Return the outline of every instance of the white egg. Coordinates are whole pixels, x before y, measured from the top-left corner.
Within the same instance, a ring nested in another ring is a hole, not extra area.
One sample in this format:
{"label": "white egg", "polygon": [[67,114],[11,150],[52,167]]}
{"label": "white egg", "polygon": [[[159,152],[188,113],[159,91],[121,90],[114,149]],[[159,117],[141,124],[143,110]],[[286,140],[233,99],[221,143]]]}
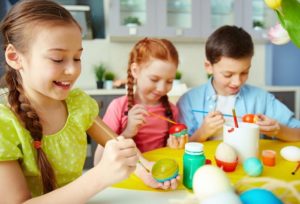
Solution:
{"label": "white egg", "polygon": [[216,158],[221,161],[231,163],[236,161],[237,157],[237,155],[234,149],[234,148],[227,144],[222,142],[222,143],[219,144],[216,150]]}
{"label": "white egg", "polygon": [[299,148],[295,146],[287,146],[283,148],[282,148],[280,152],[281,156],[285,159],[289,161],[296,162],[300,161],[300,148]]}
{"label": "white egg", "polygon": [[195,172],[193,179],[193,190],[199,201],[201,201],[205,199],[223,192],[234,191],[231,185],[229,180],[226,175],[220,168],[210,165],[205,165],[201,167]]}
{"label": "white egg", "polygon": [[231,191],[227,191],[227,192],[220,193],[216,195],[210,197],[206,199],[205,199],[201,202],[198,204],[223,204],[221,203],[230,204],[242,204],[242,203],[238,195]]}

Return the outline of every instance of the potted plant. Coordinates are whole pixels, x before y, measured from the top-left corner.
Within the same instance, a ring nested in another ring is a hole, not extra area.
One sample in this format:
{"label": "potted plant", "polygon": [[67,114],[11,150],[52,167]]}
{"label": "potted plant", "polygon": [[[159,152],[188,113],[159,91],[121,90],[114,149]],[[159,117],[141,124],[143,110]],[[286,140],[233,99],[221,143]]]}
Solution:
{"label": "potted plant", "polygon": [[107,71],[104,76],[105,82],[105,88],[108,89],[112,89],[113,87],[113,81],[115,78],[115,74],[113,72],[109,71]]}
{"label": "potted plant", "polygon": [[181,83],[182,73],[182,71],[181,73],[178,69],[176,72],[175,79],[173,83],[174,85],[179,84]]}
{"label": "potted plant", "polygon": [[103,88],[104,83],[103,79],[104,81],[104,75],[106,71],[105,65],[102,63],[94,67],[95,74],[97,82],[97,88],[99,89]]}
{"label": "potted plant", "polygon": [[140,26],[141,24],[141,23],[138,17],[130,16],[129,16],[125,18],[124,21],[124,25],[129,26],[129,27],[132,26]]}

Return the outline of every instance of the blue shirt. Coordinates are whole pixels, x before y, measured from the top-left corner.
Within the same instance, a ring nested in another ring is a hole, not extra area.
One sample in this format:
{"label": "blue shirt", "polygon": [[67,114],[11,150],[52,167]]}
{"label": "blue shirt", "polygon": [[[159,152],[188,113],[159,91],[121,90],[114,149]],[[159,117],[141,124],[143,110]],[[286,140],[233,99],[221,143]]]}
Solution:
{"label": "blue shirt", "polygon": [[[260,88],[248,85],[243,85],[236,97],[235,106],[236,113],[239,117],[249,113],[256,114],[263,114],[270,118],[277,120],[281,124],[285,125],[292,128],[300,128],[300,121],[294,118],[294,113],[290,110],[270,93]],[[182,96],[180,98],[177,104],[179,111],[179,116],[180,122],[184,123],[188,128],[188,134],[191,136],[201,125],[205,117],[205,114],[191,111],[194,110],[202,110],[210,112],[214,110],[217,103],[217,94],[214,89],[212,85],[212,77],[208,82],[192,89],[187,92]]]}

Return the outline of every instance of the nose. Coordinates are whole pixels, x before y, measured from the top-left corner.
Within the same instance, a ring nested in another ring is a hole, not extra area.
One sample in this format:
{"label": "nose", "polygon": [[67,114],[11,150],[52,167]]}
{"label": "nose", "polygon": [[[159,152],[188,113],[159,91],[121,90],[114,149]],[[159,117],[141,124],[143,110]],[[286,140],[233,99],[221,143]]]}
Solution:
{"label": "nose", "polygon": [[232,81],[231,80],[232,85],[236,86],[240,86],[241,84],[241,79],[239,75],[235,75],[237,76],[233,76]]}
{"label": "nose", "polygon": [[72,75],[76,73],[77,73],[80,68],[76,63],[72,62],[71,62],[67,64],[64,72],[66,75]]}
{"label": "nose", "polygon": [[161,82],[157,84],[156,89],[158,92],[162,93],[166,93],[168,88],[167,84],[165,82]]}

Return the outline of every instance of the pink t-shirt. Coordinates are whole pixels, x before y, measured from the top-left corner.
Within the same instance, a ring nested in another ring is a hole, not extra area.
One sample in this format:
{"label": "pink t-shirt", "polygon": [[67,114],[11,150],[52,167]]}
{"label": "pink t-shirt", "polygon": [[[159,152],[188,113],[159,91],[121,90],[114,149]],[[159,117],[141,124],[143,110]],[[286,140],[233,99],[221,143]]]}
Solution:
{"label": "pink t-shirt", "polygon": [[[159,148],[164,147],[166,142],[168,129],[169,129],[168,122],[154,116],[147,116],[146,124],[141,127],[138,132],[136,136],[133,138],[137,146],[141,152],[144,152]],[[127,110],[127,96],[123,96],[113,100],[109,105],[107,110],[102,120],[114,131],[118,134],[121,134],[126,127],[128,118],[128,116],[124,114]],[[153,112],[162,116],[165,116],[165,108],[160,104],[156,106],[151,106],[147,107],[148,112]],[[178,121],[178,111],[175,105],[170,103],[175,122]]]}

